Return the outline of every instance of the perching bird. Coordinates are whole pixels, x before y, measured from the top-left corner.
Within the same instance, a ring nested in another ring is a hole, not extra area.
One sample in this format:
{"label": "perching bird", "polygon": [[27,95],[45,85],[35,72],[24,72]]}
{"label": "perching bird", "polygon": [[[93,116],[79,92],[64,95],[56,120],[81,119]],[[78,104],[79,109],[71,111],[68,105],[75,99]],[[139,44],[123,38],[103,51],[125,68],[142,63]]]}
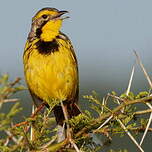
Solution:
{"label": "perching bird", "polygon": [[78,71],[78,66],[76,56],[71,42],[66,35],[59,31],[61,27],[64,19],[68,17],[61,16],[64,14],[69,12],[65,11],[60,11],[54,8],[44,8],[39,11],[35,15],[32,20],[32,24],[30,33],[29,33],[24,52],[23,58],[24,62],[24,66],[25,78],[30,92],[34,101],[35,105],[40,105],[40,103],[45,102],[46,106],[53,108],[54,114],[56,118],[57,124],[62,126],[65,119],[65,116],[63,112],[63,107],[60,106],[62,102],[67,113],[68,118],[78,115],[80,111],[77,105],[78,101],[79,86]]}

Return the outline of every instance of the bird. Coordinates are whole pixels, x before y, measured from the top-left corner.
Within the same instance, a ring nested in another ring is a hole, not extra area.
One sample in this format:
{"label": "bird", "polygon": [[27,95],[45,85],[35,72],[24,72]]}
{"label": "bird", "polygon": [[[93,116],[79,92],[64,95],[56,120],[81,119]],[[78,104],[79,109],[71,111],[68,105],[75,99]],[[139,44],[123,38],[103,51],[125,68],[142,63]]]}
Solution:
{"label": "bird", "polygon": [[60,11],[55,8],[51,8],[47,7],[42,9],[38,11],[32,19],[31,29],[28,35],[27,41],[25,45],[23,57],[24,72],[26,83],[35,105],[38,107],[43,102],[47,108],[52,108],[56,119],[57,125],[63,127],[65,120],[71,118],[80,114],[81,113],[80,109],[78,105],[79,91],[79,83],[78,64],[77,59],[72,43],[68,37],[63,33],[61,31],[62,24],[65,19],[70,18],[67,16],[62,16],[68,13],[68,11]]}

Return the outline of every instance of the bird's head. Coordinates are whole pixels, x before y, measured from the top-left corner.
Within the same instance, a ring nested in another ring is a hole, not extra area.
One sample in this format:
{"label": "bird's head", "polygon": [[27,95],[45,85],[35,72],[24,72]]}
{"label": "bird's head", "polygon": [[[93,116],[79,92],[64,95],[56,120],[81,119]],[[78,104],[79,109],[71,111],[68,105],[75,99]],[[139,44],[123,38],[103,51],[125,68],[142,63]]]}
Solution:
{"label": "bird's head", "polygon": [[40,38],[41,40],[46,42],[51,41],[57,36],[58,36],[60,29],[62,25],[63,20],[70,17],[63,17],[62,15],[66,13],[68,13],[68,11],[60,11],[54,8],[44,8],[42,9],[36,13],[37,14],[33,17],[32,22],[31,32],[29,34],[29,39],[32,40],[36,38]]}

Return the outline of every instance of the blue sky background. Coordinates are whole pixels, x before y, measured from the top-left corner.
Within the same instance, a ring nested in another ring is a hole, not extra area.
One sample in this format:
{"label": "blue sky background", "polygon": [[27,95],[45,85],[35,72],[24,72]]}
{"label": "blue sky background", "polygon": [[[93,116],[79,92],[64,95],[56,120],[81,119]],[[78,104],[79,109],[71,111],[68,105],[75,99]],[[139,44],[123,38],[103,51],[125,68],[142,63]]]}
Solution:
{"label": "blue sky background", "polygon": [[[73,43],[79,61],[80,83],[81,94],[88,94],[92,90],[96,90],[99,94],[104,95],[108,92],[114,90],[121,93],[125,91],[129,78],[132,66],[135,62],[135,57],[133,53],[134,48],[138,52],[141,57],[142,61],[150,76],[152,75],[152,0],[83,0],[78,0],[74,1],[70,0],[28,0],[24,1],[18,0],[6,0],[1,2],[0,9],[0,63],[0,73],[4,73],[8,72],[12,78],[19,76],[23,77],[23,72],[22,55],[27,36],[30,29],[31,19],[38,10],[44,7],[54,7],[63,10],[68,10],[70,13],[70,19],[66,20],[63,25],[62,31],[69,36]],[[141,91],[147,87],[148,89],[148,84],[143,75],[140,68],[136,65],[136,70],[132,90]]]}
{"label": "blue sky background", "polygon": [[[152,66],[152,16],[152,1],[150,0],[114,0],[95,0],[97,1],[79,0],[75,1],[67,0],[44,0],[22,1],[18,0],[10,1],[6,0],[1,2],[0,9],[0,16],[1,20],[0,29],[1,36],[0,37],[0,72],[2,73],[9,72],[12,77],[21,76],[23,77],[23,72],[22,57],[24,46],[30,27],[32,16],[40,9],[44,7],[55,7],[62,10],[69,10],[71,19],[65,21],[63,26],[62,31],[68,35],[71,39],[75,48],[78,58],[79,64],[81,88],[83,93],[86,87],[88,92],[93,89],[102,92],[106,92],[111,90],[124,91],[127,86],[132,64],[133,66],[135,59],[133,49],[137,50],[150,75],[152,71],[151,64]],[[140,92],[140,88],[148,85],[140,70],[137,68],[134,81],[135,83],[134,87]]]}

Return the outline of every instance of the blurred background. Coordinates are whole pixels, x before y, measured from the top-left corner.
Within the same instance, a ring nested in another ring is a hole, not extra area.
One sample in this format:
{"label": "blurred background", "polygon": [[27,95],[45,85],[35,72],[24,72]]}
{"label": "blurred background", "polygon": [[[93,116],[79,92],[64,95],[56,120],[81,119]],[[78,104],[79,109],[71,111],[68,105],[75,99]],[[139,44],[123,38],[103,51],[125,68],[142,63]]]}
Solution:
{"label": "blurred background", "polygon": [[[141,1],[143,0],[114,0],[116,1],[108,0],[98,0],[94,1],[82,0],[73,1],[69,0],[64,1],[58,0],[43,0],[24,1],[16,0],[12,1],[7,0],[1,1],[0,10],[0,55],[0,74],[6,73],[10,74],[11,78],[20,77],[24,79],[22,57],[23,52],[28,33],[30,31],[31,19],[37,11],[44,7],[54,7],[60,10],[68,10],[70,13],[70,19],[65,20],[62,30],[65,34],[67,34],[72,41],[76,52],[79,64],[80,80],[80,100],[82,101],[82,95],[90,94],[93,89],[102,97],[113,90],[119,93],[125,92],[129,79],[132,67],[135,62],[135,57],[133,53],[133,49],[137,51],[141,58],[143,63],[149,74],[151,77],[152,71],[152,10],[151,8],[152,4],[152,0]],[[148,84],[139,66],[136,66],[132,89],[130,90],[135,93],[149,88]],[[27,91],[16,96],[23,98],[22,103],[24,107],[24,115],[28,115],[31,110],[31,99]],[[132,145],[131,141],[126,140],[125,142],[114,141],[117,146],[112,148],[125,148],[127,144]],[[146,140],[144,146],[147,152],[150,147],[146,145]],[[137,149],[134,147],[129,146],[130,150]]]}

